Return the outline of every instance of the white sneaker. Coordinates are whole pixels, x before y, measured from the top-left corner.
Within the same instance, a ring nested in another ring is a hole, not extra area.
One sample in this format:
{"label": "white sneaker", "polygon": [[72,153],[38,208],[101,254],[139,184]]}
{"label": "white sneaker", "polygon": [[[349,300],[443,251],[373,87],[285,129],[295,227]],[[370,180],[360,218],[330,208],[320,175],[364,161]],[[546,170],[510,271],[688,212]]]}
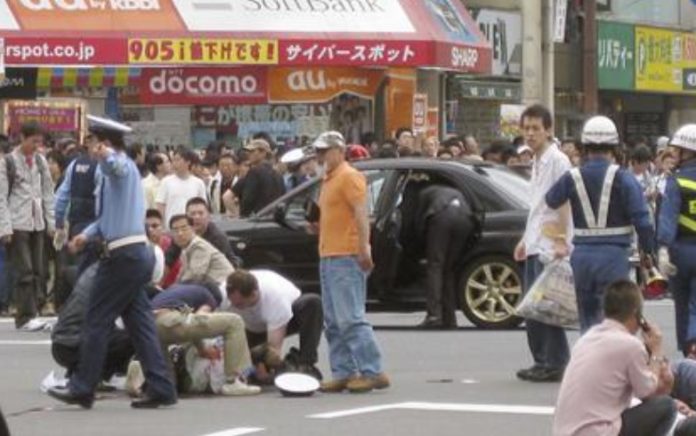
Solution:
{"label": "white sneaker", "polygon": [[225,396],[243,396],[256,395],[261,393],[261,389],[259,386],[249,385],[239,377],[232,383],[228,383],[222,386],[221,394]]}
{"label": "white sneaker", "polygon": [[39,318],[33,318],[20,327],[19,328],[20,331],[34,332],[42,330],[46,324],[46,320]]}
{"label": "white sneaker", "polygon": [[132,360],[129,364],[126,377],[125,385],[125,389],[128,394],[132,397],[139,397],[142,392],[142,386],[145,382],[145,378],[140,364],[137,360]]}

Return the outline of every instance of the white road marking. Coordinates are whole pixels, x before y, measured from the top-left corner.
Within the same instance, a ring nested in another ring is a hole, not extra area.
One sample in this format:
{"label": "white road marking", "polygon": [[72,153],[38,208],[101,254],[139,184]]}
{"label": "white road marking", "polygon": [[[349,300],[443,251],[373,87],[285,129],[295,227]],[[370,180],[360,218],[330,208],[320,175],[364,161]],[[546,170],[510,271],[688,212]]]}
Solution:
{"label": "white road marking", "polygon": [[238,427],[240,428],[235,428],[221,431],[219,432],[202,435],[205,436],[239,436],[259,432],[264,430],[264,428],[250,427]]}
{"label": "white road marking", "polygon": [[508,405],[494,404],[441,403],[424,402],[406,402],[359,408],[316,414],[307,416],[308,418],[325,419],[331,419],[362,414],[379,412],[387,410],[413,410],[436,411],[467,412],[480,413],[498,413],[515,414],[538,415],[551,415],[555,412],[553,407],[545,406]]}
{"label": "white road marking", "polygon": [[3,345],[49,345],[51,344],[51,340],[0,340],[0,346]]}

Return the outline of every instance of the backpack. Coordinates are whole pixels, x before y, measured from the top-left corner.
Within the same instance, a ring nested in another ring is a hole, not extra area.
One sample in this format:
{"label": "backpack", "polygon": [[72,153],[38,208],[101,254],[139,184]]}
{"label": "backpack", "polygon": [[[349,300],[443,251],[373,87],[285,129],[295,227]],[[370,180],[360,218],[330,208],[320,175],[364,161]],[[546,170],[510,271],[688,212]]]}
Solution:
{"label": "backpack", "polygon": [[[15,161],[12,153],[8,153],[3,158],[5,162],[6,166],[6,170],[8,185],[8,192],[7,197],[9,198],[12,192],[17,175],[17,170]],[[39,158],[37,153],[34,156],[34,163],[39,169],[42,185],[44,181],[44,175],[47,170],[44,160]]]}

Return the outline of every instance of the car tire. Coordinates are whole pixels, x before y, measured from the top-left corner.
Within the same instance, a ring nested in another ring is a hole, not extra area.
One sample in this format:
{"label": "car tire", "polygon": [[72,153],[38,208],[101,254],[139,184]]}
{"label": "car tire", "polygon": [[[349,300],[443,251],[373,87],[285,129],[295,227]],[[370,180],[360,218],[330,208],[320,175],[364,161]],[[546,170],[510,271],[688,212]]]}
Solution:
{"label": "car tire", "polygon": [[522,283],[521,274],[518,264],[509,257],[490,255],[477,258],[467,264],[461,276],[458,288],[458,299],[460,308],[466,317],[477,327],[488,329],[505,329],[514,328],[520,325],[524,319],[514,316],[514,310],[521,300],[522,296]]}

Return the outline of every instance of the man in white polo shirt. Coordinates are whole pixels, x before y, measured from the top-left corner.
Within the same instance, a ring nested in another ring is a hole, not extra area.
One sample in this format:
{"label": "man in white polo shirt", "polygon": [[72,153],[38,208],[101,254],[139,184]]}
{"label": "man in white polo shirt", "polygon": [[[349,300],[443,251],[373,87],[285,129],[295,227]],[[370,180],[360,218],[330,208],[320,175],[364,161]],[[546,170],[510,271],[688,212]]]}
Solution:
{"label": "man in white polo shirt", "polygon": [[250,348],[266,344],[269,349],[277,355],[281,353],[284,340],[288,335],[299,334],[298,370],[321,377],[319,370],[314,366],[318,360],[317,351],[323,329],[323,311],[320,297],[315,294],[304,294],[291,282],[282,276],[270,270],[255,270],[251,271],[237,270],[227,278],[227,295],[231,304],[230,310],[241,316],[245,323]]}

